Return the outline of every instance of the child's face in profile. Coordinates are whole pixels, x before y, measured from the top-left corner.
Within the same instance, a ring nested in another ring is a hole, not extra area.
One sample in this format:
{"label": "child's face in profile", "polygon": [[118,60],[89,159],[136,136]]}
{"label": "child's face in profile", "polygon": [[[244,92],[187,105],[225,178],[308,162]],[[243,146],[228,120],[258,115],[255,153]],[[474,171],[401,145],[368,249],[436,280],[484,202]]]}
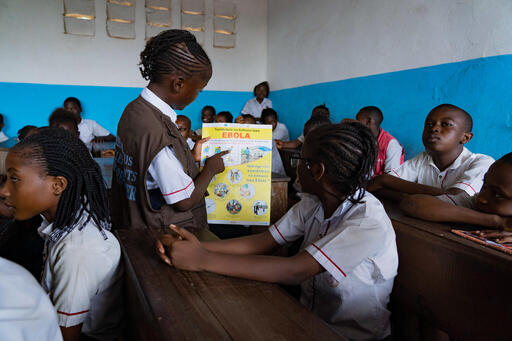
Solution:
{"label": "child's face in profile", "polygon": [[424,129],[422,137],[423,143],[428,154],[439,154],[448,153],[467,142],[468,142],[471,137],[467,138],[465,137],[466,133],[464,130],[465,124],[464,118],[462,114],[456,110],[444,108],[441,108],[429,113],[425,121]]}
{"label": "child's face in profile", "polygon": [[496,214],[502,216],[512,216],[512,165],[497,160],[489,169],[484,178],[484,184],[480,191],[477,195],[475,204],[475,208],[480,211],[491,214]]}
{"label": "child's face in profile", "polygon": [[195,73],[192,77],[184,80],[182,86],[177,94],[170,90],[172,97],[172,104],[171,106],[173,109],[182,110],[196,99],[200,91],[206,86],[209,81],[211,77],[211,70],[210,68],[204,72],[199,73]]}
{"label": "child's face in profile", "polygon": [[272,116],[267,116],[263,119],[263,123],[268,125],[272,125],[272,130],[276,130],[275,129],[277,126],[277,120]]}
{"label": "child's face in profile", "polygon": [[178,128],[178,129],[185,140],[190,137],[191,132],[190,129],[190,125],[188,121],[184,119],[179,118],[176,120],[176,124]]}
{"label": "child's face in profile", "polygon": [[6,159],[7,176],[7,180],[4,186],[0,190],[0,196],[5,197],[5,205],[13,210],[15,219],[20,220],[26,220],[42,213],[45,217],[55,217],[62,188],[54,184],[57,177],[45,175],[41,166],[36,163],[21,157],[19,153],[10,151]]}
{"label": "child's face in profile", "polygon": [[201,119],[203,123],[212,123],[214,120],[214,116],[213,112],[209,109],[204,109],[201,114]]}

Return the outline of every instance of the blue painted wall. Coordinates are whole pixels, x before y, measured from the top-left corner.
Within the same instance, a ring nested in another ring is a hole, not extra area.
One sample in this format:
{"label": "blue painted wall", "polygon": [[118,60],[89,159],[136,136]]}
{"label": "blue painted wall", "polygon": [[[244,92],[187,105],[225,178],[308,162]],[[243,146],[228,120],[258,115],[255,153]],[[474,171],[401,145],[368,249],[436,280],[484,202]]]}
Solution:
{"label": "blue painted wall", "polygon": [[450,103],[461,107],[472,115],[474,122],[474,139],[467,144],[468,148],[474,152],[487,154],[497,158],[512,150],[512,55],[498,56],[408,70],[287,89],[272,92],[270,96],[281,120],[287,125],[294,138],[302,132],[304,122],[308,119],[314,106],[324,103],[330,108],[333,121],[337,122],[346,117],[354,118],[361,106],[376,105],[383,111],[384,117],[383,128],[387,130],[401,142],[406,151],[406,158],[410,158],[423,151],[421,136],[425,117],[432,108],[442,103]]}
{"label": "blue painted wall", "polygon": [[[65,98],[73,96],[81,100],[83,108],[83,117],[95,120],[111,132],[116,133],[117,123],[126,105],[140,94],[141,88],[93,86],[50,85],[44,84],[10,83],[0,82],[0,111],[4,116],[6,126],[4,130],[8,136],[15,136],[18,129],[29,124],[39,126],[47,125],[49,116],[54,109],[62,105]],[[197,99],[183,111],[178,111],[178,114],[185,114],[191,118],[194,130],[200,127],[200,112],[202,107],[206,105],[212,105],[219,111],[228,110],[236,117],[247,100],[253,97],[253,92],[204,91],[199,94]]]}
{"label": "blue painted wall", "polygon": [[[281,120],[289,127],[292,137],[300,135],[313,107],[324,102],[331,110],[333,121],[339,121],[345,117],[353,117],[362,106],[373,105],[380,107],[384,114],[383,127],[397,137],[406,150],[406,157],[410,158],[422,151],[421,135],[424,120],[430,109],[441,103],[450,103],[460,106],[470,113],[474,120],[474,138],[467,146],[474,152],[487,154],[497,158],[512,150],[512,54],[460,62],[305,86],[270,92],[270,97]],[[84,117],[96,120],[115,134],[118,120],[126,104],[139,95],[141,88],[53,85],[17,83],[0,83],[0,112],[6,116],[6,133],[13,137],[19,128],[27,124],[41,126],[47,124],[47,119],[52,110],[61,105],[67,96],[77,96],[83,103]],[[200,109],[205,105],[213,105],[218,111],[225,110],[231,111],[236,117],[246,101],[252,97],[252,92],[203,91],[193,103],[182,112],[192,119],[193,129],[200,126]]]}

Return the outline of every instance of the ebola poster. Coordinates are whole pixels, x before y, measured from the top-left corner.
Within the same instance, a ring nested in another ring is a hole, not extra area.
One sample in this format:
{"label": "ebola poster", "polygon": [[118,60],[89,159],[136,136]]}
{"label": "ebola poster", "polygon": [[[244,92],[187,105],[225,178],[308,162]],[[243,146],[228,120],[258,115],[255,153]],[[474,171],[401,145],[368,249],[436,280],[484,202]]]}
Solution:
{"label": "ebola poster", "polygon": [[206,207],[209,223],[216,224],[263,225],[268,225],[270,221],[271,178],[272,143],[272,125],[235,124],[229,123],[209,123],[203,124],[202,133],[203,138],[208,136],[212,138],[202,146],[201,167],[207,158],[219,152],[228,150],[230,152],[224,156],[225,171],[216,175],[209,184],[208,189],[209,196],[206,197]]}

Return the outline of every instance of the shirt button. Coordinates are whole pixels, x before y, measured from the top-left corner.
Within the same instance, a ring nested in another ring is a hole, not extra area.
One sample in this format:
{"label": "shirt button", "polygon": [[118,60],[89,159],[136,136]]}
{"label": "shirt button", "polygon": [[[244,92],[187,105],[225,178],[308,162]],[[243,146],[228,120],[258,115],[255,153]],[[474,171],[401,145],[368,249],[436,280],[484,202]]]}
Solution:
{"label": "shirt button", "polygon": [[442,175],[439,175],[439,178],[442,178]]}

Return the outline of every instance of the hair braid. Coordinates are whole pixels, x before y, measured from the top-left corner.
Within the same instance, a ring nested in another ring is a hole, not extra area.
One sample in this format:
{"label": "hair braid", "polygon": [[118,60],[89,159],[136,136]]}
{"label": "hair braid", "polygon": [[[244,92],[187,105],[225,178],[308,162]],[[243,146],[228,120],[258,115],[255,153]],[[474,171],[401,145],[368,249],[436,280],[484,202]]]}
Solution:
{"label": "hair braid", "polygon": [[162,75],[176,72],[180,72],[189,78],[194,73],[204,72],[206,68],[211,66],[211,61],[192,33],[184,30],[173,29],[164,31],[150,39],[147,43],[145,48],[140,55],[140,70],[144,79],[154,81],[158,81]]}
{"label": "hair braid", "polygon": [[76,227],[84,212],[88,214],[87,222],[92,219],[102,234],[106,238],[104,230],[110,230],[110,218],[108,201],[105,184],[99,166],[92,158],[87,148],[80,139],[63,129],[57,128],[48,128],[26,138],[11,149],[11,153],[16,153],[21,157],[40,166],[45,175],[66,177],[68,183],[59,200],[56,217],[50,237],[57,241],[64,233],[72,231]]}
{"label": "hair braid", "polygon": [[314,159],[324,164],[327,176],[340,195],[347,197],[352,203],[360,203],[365,194],[365,188],[373,170],[377,155],[378,148],[376,139],[368,128],[361,124],[355,123],[350,123],[330,124],[322,125],[311,131],[306,137],[306,142],[313,150]]}

